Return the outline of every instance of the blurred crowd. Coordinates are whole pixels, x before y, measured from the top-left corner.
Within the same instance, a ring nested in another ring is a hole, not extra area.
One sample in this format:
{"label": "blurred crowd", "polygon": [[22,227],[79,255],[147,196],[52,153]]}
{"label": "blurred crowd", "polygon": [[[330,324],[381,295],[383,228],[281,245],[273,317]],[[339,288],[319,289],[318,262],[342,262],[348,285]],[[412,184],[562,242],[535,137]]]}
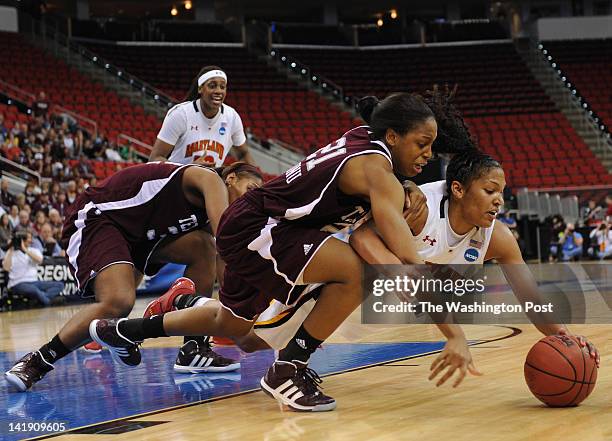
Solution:
{"label": "blurred crowd", "polygon": [[552,238],[549,257],[549,261],[575,261],[587,258],[603,260],[612,256],[612,195],[608,195],[605,199],[605,206],[598,205],[595,200],[589,200],[586,206],[581,209],[579,224],[566,223],[562,216],[558,215],[553,216],[551,220],[552,226]]}
{"label": "blurred crowd", "polygon": [[0,156],[31,170],[39,175],[40,179],[33,174],[17,171],[27,182],[23,193],[9,193],[9,181],[3,178],[0,184],[0,258],[6,253],[16,235],[31,233],[33,247],[37,249],[45,256],[62,256],[66,254],[59,245],[62,226],[68,206],[89,186],[96,186],[97,180],[93,166],[95,161],[115,161],[117,170],[122,169],[122,162],[138,160],[132,147],[128,145],[119,147],[100,134],[93,136],[78,125],[69,114],[53,114],[49,111],[51,107],[44,92],[40,92],[31,114],[26,120],[5,121],[5,116],[0,112]]}

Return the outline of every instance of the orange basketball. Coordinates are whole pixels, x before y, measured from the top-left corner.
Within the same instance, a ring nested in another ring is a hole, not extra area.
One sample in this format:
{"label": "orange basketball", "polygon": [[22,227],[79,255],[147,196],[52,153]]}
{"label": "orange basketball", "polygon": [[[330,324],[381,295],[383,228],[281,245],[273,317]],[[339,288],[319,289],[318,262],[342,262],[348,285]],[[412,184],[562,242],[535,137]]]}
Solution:
{"label": "orange basketball", "polygon": [[563,407],[576,406],[589,396],[595,385],[597,377],[597,367],[594,359],[590,356],[586,347],[582,348],[575,338],[563,335],[555,335],[543,338],[534,345],[527,355],[524,367],[524,373],[527,385],[533,394],[541,401],[551,407]]}

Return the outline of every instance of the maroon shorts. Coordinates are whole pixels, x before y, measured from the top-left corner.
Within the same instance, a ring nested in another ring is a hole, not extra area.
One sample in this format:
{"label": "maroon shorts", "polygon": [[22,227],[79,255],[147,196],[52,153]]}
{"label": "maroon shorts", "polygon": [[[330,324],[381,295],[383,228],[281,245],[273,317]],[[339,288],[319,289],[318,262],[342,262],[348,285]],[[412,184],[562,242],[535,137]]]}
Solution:
{"label": "maroon shorts", "polygon": [[159,244],[160,240],[137,242],[128,241],[114,223],[93,207],[81,206],[76,208],[65,221],[61,241],[62,245],[67,251],[67,257],[71,271],[76,281],[82,296],[86,297],[94,295],[93,288],[90,283],[102,270],[114,264],[123,263],[131,264],[142,273],[148,275],[154,275],[164,264],[150,264],[149,259],[153,252]]}
{"label": "maroon shorts", "polygon": [[235,315],[244,319],[251,320],[267,308],[271,300],[275,299],[286,305],[291,306],[299,300],[302,292],[307,286],[302,279],[303,271],[322,244],[331,237],[330,233],[299,225],[294,222],[280,221],[268,217],[244,199],[240,199],[231,205],[224,213],[220,221],[216,243],[218,252],[226,264],[223,282],[219,295],[220,302]]}

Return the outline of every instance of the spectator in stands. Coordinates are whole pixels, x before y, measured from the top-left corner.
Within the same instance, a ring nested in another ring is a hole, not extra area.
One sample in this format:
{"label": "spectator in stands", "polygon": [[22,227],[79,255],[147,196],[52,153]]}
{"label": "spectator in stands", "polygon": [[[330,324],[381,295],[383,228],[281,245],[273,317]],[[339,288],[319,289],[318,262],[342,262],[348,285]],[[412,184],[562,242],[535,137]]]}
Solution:
{"label": "spectator in stands", "polygon": [[19,212],[19,222],[14,231],[16,233],[20,232],[23,233],[28,233],[33,234],[34,232],[33,225],[30,221],[30,213],[25,208]]}
{"label": "spectator in stands", "polygon": [[509,214],[505,209],[502,209],[498,218],[499,221],[507,225],[511,230],[515,230],[517,228],[517,224],[516,219]]}
{"label": "spectator in stands", "polygon": [[231,107],[223,103],[226,97],[228,78],[219,66],[204,66],[193,80],[185,101],[168,111],[149,157],[149,161],[171,161],[183,163],[197,162],[221,166],[231,148],[238,158],[253,165],[253,160],[248,149],[242,121],[238,113]]}
{"label": "spectator in stands", "polygon": [[57,198],[61,190],[61,186],[60,186],[59,182],[55,181],[54,180],[49,190],[50,198],[51,202],[54,203],[57,201]]}
{"label": "spectator in stands", "polygon": [[20,193],[16,195],[15,199],[15,203],[20,211],[24,209],[27,204],[26,197],[24,193]]}
{"label": "spectator in stands", "polygon": [[65,252],[61,248],[56,240],[53,235],[53,228],[49,223],[45,223],[41,228],[39,234],[35,238],[33,242],[33,247],[38,249],[45,257],[65,256]]}
{"label": "spectator in stands", "polygon": [[14,242],[7,252],[2,262],[4,270],[8,272],[9,276],[8,288],[14,293],[36,299],[45,306],[50,305],[52,299],[60,294],[64,287],[63,282],[47,281],[38,281],[37,270],[37,266],[43,263],[43,257],[40,251],[32,247],[32,236],[29,232],[21,235],[16,234],[13,241]]}
{"label": "spectator in stands", "polygon": [[19,210],[17,206],[18,205],[12,205],[8,216],[11,227],[13,230],[19,223]]}
{"label": "spectator in stands", "polygon": [[136,160],[137,156],[135,151],[131,143],[129,142],[126,144],[118,147],[119,154],[120,154],[124,161],[132,161]]}
{"label": "spectator in stands", "polygon": [[29,181],[26,185],[24,193],[25,195],[26,201],[31,207],[37,198],[37,195],[35,191],[35,184],[31,181]]}
{"label": "spectator in stands", "polygon": [[562,238],[563,233],[565,229],[565,223],[563,217],[559,215],[555,215],[551,217],[551,238],[549,260],[551,262],[559,260],[561,252]]}
{"label": "spectator in stands", "polygon": [[44,165],[43,158],[43,154],[41,153],[35,153],[33,156],[33,160],[29,167],[31,169],[41,175],[43,174],[43,169]]}
{"label": "spectator in stands", "polygon": [[12,233],[13,229],[10,222],[8,214],[3,214],[0,218],[0,249],[5,252],[11,246],[12,240]]}
{"label": "spectator in stands", "polygon": [[585,225],[590,226],[594,226],[600,224],[603,219],[604,215],[604,211],[602,207],[597,205],[596,201],[592,199],[588,201],[588,205],[583,208],[582,216],[582,220]]}
{"label": "spectator in stands", "polygon": [[39,196],[38,200],[33,204],[32,208],[34,212],[42,211],[46,215],[48,215],[49,211],[52,207],[52,204],[49,197],[49,193],[43,190]]}
{"label": "spectator in stands", "polygon": [[93,143],[90,139],[85,139],[83,142],[82,151],[82,155],[83,155],[88,158],[91,159],[95,158],[95,151]]}
{"label": "spectator in stands", "polygon": [[59,213],[63,219],[66,215],[66,211],[68,207],[71,204],[67,201],[67,197],[65,192],[60,192],[58,195],[57,199],[53,206]]}
{"label": "spectator in stands", "polygon": [[564,232],[562,240],[561,239],[562,247],[561,251],[562,255],[561,260],[564,261],[575,260],[579,260],[582,255],[583,238],[581,234],[575,231],[574,224],[568,223]]}
{"label": "spectator in stands", "polygon": [[83,130],[79,128],[76,132],[74,136],[74,142],[75,156],[78,157],[82,155],[83,144],[84,142],[84,137]]}
{"label": "spectator in stands", "polygon": [[13,204],[14,206],[15,201],[14,197],[9,193],[9,183],[7,179],[2,179],[0,183],[0,205],[4,206],[8,210]]}
{"label": "spectator in stands", "polygon": [[605,200],[606,200],[607,207],[606,214],[607,217],[612,217],[612,195],[607,195]]}
{"label": "spectator in stands", "polygon": [[0,144],[3,144],[5,140],[8,136],[8,130],[5,125],[5,121],[4,114],[0,114]]}
{"label": "spectator in stands", "polygon": [[77,189],[77,185],[75,181],[74,180],[70,180],[67,185],[66,189],[66,193],[67,203],[72,204],[77,197],[78,196]]}
{"label": "spectator in stands", "polygon": [[77,157],[76,152],[74,139],[72,134],[70,131],[66,131],[63,137],[63,141],[65,150],[65,153],[68,158],[73,158]]}
{"label": "spectator in stands", "polygon": [[35,236],[40,234],[43,225],[47,223],[47,217],[43,211],[35,211],[35,219],[33,224],[34,234]]}
{"label": "spectator in stands", "polygon": [[602,222],[601,224],[591,230],[589,237],[591,241],[591,245],[588,251],[590,256],[596,258],[603,259],[611,255],[612,255],[612,230],[607,222]]}
{"label": "spectator in stands", "polygon": [[81,177],[77,179],[76,184],[77,189],[76,190],[79,195],[85,191],[88,185],[88,182],[83,178]]}
{"label": "spectator in stands", "polygon": [[62,219],[58,210],[54,208],[49,210],[49,215],[48,217],[49,223],[52,228],[53,232],[53,236],[57,238],[61,237],[62,223],[63,225]]}
{"label": "spectator in stands", "polygon": [[47,99],[45,91],[40,91],[37,99],[34,104],[34,116],[41,116],[45,118],[49,117],[48,116],[49,110],[49,103]]}
{"label": "spectator in stands", "polygon": [[91,168],[89,161],[85,156],[81,155],[79,158],[79,161],[76,167],[76,171],[75,175],[82,177],[88,178],[92,175]]}

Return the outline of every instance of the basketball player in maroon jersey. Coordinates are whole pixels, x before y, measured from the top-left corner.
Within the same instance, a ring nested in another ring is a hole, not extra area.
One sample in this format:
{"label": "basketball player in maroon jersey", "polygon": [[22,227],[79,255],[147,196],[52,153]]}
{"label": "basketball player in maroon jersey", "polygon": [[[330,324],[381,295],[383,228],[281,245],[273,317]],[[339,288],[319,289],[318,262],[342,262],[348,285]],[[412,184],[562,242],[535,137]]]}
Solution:
{"label": "basketball player in maroon jersey", "polygon": [[[257,315],[266,309],[273,298],[289,306],[298,302],[307,284],[324,283],[317,304],[261,382],[263,390],[296,411],[324,411],[335,409],[335,400],[318,389],[319,377],[307,364],[311,354],[361,303],[362,261],[349,245],[332,237],[332,232],[358,223],[370,210],[386,245],[402,263],[423,263],[416,253],[411,232],[402,215],[404,204],[404,189],[395,174],[409,177],[418,175],[432,155],[432,146],[437,134],[437,124],[432,110],[419,95],[396,93],[379,102],[372,98],[360,101],[360,111],[370,125],[355,128],[336,141],[314,153],[279,177],[248,193],[230,206],[221,219],[217,236],[217,249],[226,266],[218,301],[209,299],[204,305],[147,318],[128,320],[105,319],[91,321],[90,330],[92,338],[119,354],[134,350],[134,342],[150,338],[174,335],[212,334],[226,336],[243,336],[249,332]],[[457,325],[438,325],[448,339],[444,352],[444,366],[451,365],[477,373],[463,332]]]}
{"label": "basketball player in maroon jersey", "polygon": [[[136,287],[144,274],[153,275],[164,263],[173,262],[187,265],[185,275],[198,284],[200,278],[215,272],[215,261],[198,252],[199,244],[208,241],[210,234],[217,231],[221,215],[228,205],[248,190],[260,186],[263,182],[260,174],[254,166],[238,162],[224,169],[220,176],[215,170],[198,165],[182,165],[170,163],[149,163],[126,168],[104,181],[100,186],[87,189],[73,204],[64,224],[62,242],[66,249],[71,270],[83,296],[94,295],[97,302],[86,307],[66,323],[57,335],[38,350],[28,353],[5,374],[7,381],[24,392],[53,368],[53,363],[90,340],[88,326],[92,319],[109,316],[126,317],[134,305]],[[142,357],[136,345],[112,355],[125,364],[138,365]],[[180,279],[176,289],[186,291],[193,290],[192,282]]]}

